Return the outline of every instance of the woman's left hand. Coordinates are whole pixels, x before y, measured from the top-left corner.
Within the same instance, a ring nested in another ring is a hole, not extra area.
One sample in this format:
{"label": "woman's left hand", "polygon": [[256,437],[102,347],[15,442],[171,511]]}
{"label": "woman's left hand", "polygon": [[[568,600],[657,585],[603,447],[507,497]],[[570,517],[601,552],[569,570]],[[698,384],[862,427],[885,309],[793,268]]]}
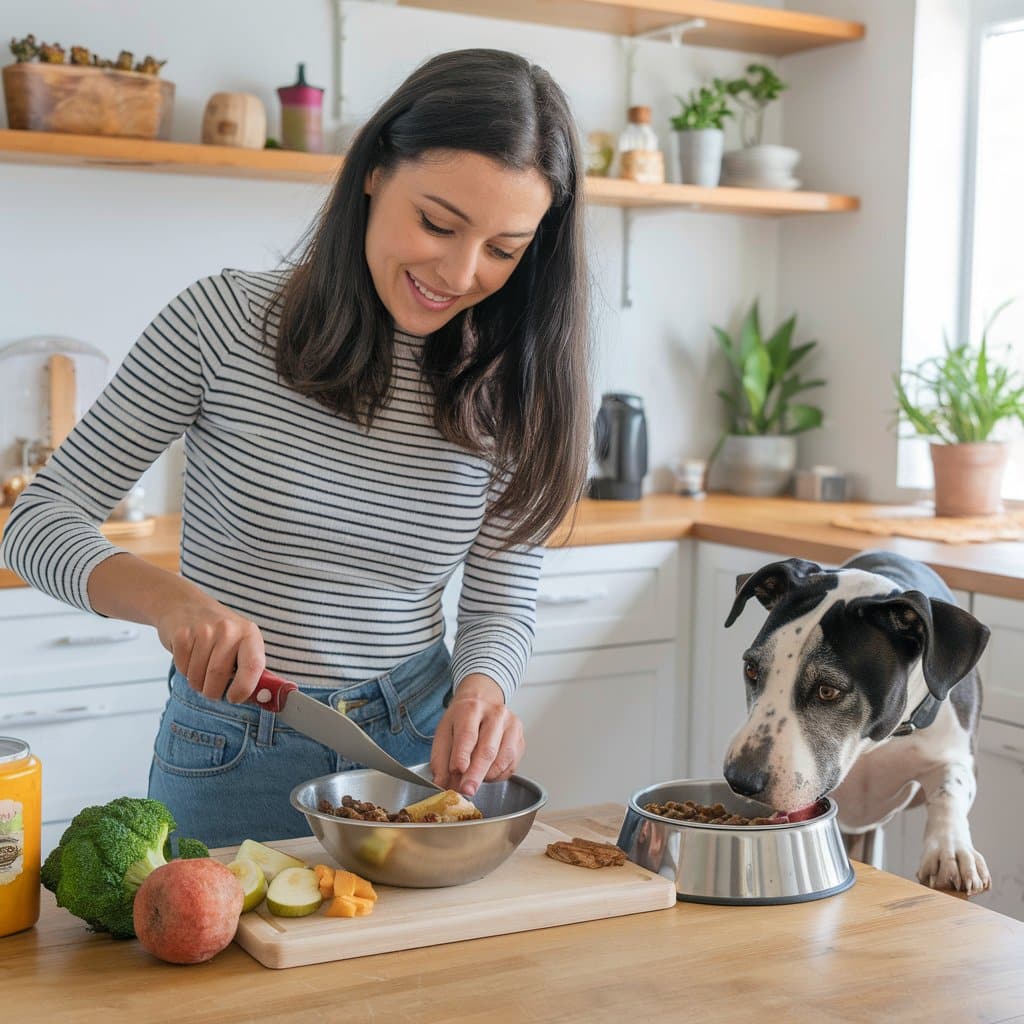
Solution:
{"label": "woman's left hand", "polygon": [[481,674],[474,674],[464,678],[457,688],[450,704],[438,725],[433,742],[430,764],[435,783],[445,788],[454,789],[471,798],[483,781],[493,782],[507,779],[514,771],[525,750],[525,740],[521,720],[506,707],[503,693],[495,681]]}

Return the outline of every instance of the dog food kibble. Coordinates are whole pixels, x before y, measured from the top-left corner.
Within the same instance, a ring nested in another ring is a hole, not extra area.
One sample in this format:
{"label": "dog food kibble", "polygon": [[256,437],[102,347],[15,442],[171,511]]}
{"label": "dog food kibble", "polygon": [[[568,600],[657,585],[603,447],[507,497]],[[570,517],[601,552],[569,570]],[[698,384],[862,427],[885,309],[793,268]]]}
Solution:
{"label": "dog food kibble", "polygon": [[730,813],[720,802],[713,805],[701,805],[691,801],[680,802],[668,801],[662,804],[650,803],[643,806],[646,811],[669,819],[709,824],[743,826],[787,823],[788,819],[785,815],[750,818]]}
{"label": "dog food kibble", "polygon": [[319,812],[343,818],[367,821],[398,823],[451,823],[481,819],[484,814],[462,795],[452,790],[444,790],[392,813],[368,801],[360,801],[349,795],[343,795],[341,805],[336,807],[326,800],[320,800],[318,807]]}
{"label": "dog food kibble", "polygon": [[404,809],[396,813],[390,813],[386,810],[368,801],[359,801],[348,795],[344,795],[340,806],[335,807],[328,800],[321,800],[317,809],[322,813],[330,814],[338,817],[358,820],[384,822],[411,822],[412,819]]}

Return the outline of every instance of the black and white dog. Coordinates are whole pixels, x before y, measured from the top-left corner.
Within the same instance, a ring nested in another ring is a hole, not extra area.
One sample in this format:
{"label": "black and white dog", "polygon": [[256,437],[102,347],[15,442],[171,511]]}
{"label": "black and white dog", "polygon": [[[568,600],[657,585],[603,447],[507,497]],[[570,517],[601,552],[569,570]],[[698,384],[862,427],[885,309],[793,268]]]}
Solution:
{"label": "black and white dog", "polygon": [[837,802],[840,827],[847,837],[866,833],[888,822],[899,810],[925,802],[927,819],[918,878],[927,885],[978,893],[991,885],[987,865],[972,843],[967,816],[975,795],[974,743],[981,703],[981,686],[975,668],[990,631],[957,605],[943,581],[925,565],[891,552],[864,552],[833,571],[799,558],[776,562],[737,580],[737,596],[725,625],[730,627],[753,596],[769,611],[768,619],[743,658],[748,718],[730,743],[723,774],[733,790],[782,811],[797,812],[829,793]]}

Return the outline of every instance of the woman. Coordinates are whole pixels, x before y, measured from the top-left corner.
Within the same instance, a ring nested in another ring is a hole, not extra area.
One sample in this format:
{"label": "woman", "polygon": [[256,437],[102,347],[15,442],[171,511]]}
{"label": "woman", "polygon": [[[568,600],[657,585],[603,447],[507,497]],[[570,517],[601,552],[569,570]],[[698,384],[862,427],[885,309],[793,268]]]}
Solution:
{"label": "woman", "polygon": [[[436,782],[471,796],[482,782],[507,778],[524,752],[522,725],[507,705],[523,675],[532,642],[540,544],[569,511],[583,488],[589,432],[580,157],[567,100],[548,74],[512,53],[468,49],[434,57],[408,78],[359,132],[326,206],[293,267],[273,274],[227,271],[186,288],[148,327],[102,395],[16,504],[4,537],[3,558],[29,583],[81,609],[154,626],[173,659],[170,694],[156,741],[149,793],[169,805],[183,831],[214,845],[309,834],[304,819],[289,807],[288,792],[305,779],[353,765],[246,702],[266,666],[358,721],[384,748],[409,765],[428,760]],[[96,527],[166,446],[184,433],[186,449],[180,577],[110,546]],[[453,658],[443,644],[442,590],[458,565],[464,569]]]}

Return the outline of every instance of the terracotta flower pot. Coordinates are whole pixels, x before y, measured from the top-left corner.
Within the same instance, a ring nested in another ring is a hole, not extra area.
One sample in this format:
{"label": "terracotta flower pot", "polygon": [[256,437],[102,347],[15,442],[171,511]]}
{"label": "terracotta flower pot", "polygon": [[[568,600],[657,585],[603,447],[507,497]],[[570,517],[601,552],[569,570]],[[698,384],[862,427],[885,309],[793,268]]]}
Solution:
{"label": "terracotta flower pot", "polygon": [[940,516],[968,516],[993,515],[1003,511],[1000,493],[1008,455],[1008,446],[1001,442],[978,442],[947,445],[931,443],[930,447],[935,483],[935,515]]}

